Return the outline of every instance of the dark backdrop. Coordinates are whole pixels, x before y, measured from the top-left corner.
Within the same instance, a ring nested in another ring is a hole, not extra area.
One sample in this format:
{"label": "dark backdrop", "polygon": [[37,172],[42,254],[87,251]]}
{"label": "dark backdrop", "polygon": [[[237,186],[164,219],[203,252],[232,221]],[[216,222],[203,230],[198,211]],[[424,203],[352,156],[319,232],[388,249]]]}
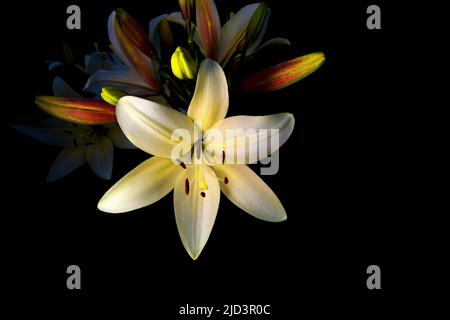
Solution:
{"label": "dark backdrop", "polygon": [[[142,310],[148,319],[157,314],[166,314],[159,319],[175,319],[179,306],[186,304],[272,304],[272,319],[292,319],[292,315],[312,312],[320,318],[324,315],[351,315],[361,318],[382,313],[402,292],[406,276],[403,271],[409,246],[405,239],[405,173],[402,152],[402,130],[396,123],[403,110],[396,93],[401,83],[401,74],[394,68],[397,58],[393,53],[401,42],[401,25],[394,19],[399,10],[386,3],[378,1],[382,9],[382,30],[371,31],[366,28],[366,9],[373,1],[277,1],[268,1],[272,11],[269,35],[289,38],[293,46],[273,54],[273,60],[322,50],[328,59],[316,73],[287,89],[273,93],[258,95],[240,95],[232,100],[229,114],[265,114],[290,111],[296,118],[295,132],[281,150],[279,174],[262,178],[274,189],[287,210],[288,220],[277,225],[257,220],[234,206],[223,196],[215,225],[208,243],[198,261],[192,261],[183,248],[176,229],[171,194],[153,205],[131,213],[113,216],[96,210],[97,201],[112,184],[147,157],[143,152],[117,150],[112,181],[103,181],[95,176],[86,165],[57,182],[47,183],[45,179],[49,168],[60,149],[37,143],[4,125],[4,142],[7,209],[2,213],[14,218],[14,228],[7,230],[7,251],[13,255],[5,263],[15,271],[10,278],[19,296],[46,299],[38,307],[51,311],[57,304],[74,313],[107,297],[109,302],[100,305],[100,310],[116,310],[128,298],[134,302],[131,310]],[[83,54],[94,50],[94,41],[104,48],[108,45],[106,24],[109,13],[116,7],[123,7],[146,27],[149,18],[177,10],[176,1],[40,1],[31,5],[18,3],[3,14],[11,16],[4,23],[8,78],[11,88],[3,105],[5,125],[37,109],[32,100],[36,94],[51,94],[51,81],[56,74],[49,74],[44,60],[58,60],[62,41],[68,42],[79,59]],[[68,31],[65,26],[67,5],[76,3],[82,7],[82,30]],[[372,264],[380,265],[382,273],[382,291],[369,291],[366,287],[366,267]],[[66,267],[72,264],[80,265],[82,272],[82,291],[66,290]],[[247,1],[217,1],[219,10],[237,10]]]}

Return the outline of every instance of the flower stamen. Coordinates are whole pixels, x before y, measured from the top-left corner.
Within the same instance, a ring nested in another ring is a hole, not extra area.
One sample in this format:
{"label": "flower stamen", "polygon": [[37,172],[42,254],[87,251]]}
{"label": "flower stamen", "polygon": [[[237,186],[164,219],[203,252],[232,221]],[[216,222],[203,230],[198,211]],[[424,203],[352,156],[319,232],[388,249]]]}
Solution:
{"label": "flower stamen", "polygon": [[189,195],[189,180],[187,177],[185,180],[185,194],[188,195]]}

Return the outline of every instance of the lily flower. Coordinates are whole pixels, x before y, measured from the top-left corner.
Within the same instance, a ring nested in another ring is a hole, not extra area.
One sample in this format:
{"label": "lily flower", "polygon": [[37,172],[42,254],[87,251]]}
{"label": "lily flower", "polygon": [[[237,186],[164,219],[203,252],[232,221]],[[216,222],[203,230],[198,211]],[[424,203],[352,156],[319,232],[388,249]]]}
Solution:
{"label": "lily flower", "polygon": [[[113,146],[123,149],[135,149],[135,147],[125,136],[117,124],[98,125],[94,126],[77,124],[64,121],[54,118],[47,118],[43,119],[34,119],[17,123],[13,127],[24,134],[46,144],[65,148],[59,154],[51,167],[47,177],[47,181],[51,182],[59,179],[72,172],[86,162],[88,163],[92,170],[98,177],[108,180],[111,178],[113,165],[114,150]],[[57,77],[53,82],[53,91],[56,96],[63,96],[76,102],[82,97],[72,89],[63,79]],[[99,102],[93,100],[88,103],[84,100],[86,104],[94,102]]]}
{"label": "lily flower", "polygon": [[249,56],[264,48],[274,45],[290,45],[289,40],[281,38],[274,38],[261,45],[261,43],[266,32],[271,11],[262,3],[256,3],[245,6],[235,14],[221,27],[220,20],[214,0],[196,0],[196,17],[198,32],[196,39],[202,53],[207,57],[213,59],[223,66],[226,66],[229,61],[243,50],[244,58]]}
{"label": "lily flower", "polygon": [[[225,117],[228,111],[229,97],[226,77],[221,67],[211,59],[206,59],[200,64],[195,91],[186,115],[164,105],[136,97],[128,96],[122,97],[116,106],[118,123],[126,136],[134,145],[153,156],[132,170],[107,191],[97,205],[102,212],[119,213],[135,210],[149,205],[159,200],[174,189],[174,205],[176,221],[181,240],[186,250],[192,259],[197,259],[209,238],[218,210],[221,191],[236,205],[247,213],[265,221],[278,222],[286,219],[286,213],[280,201],[271,189],[246,164],[262,159],[262,155],[251,146],[258,138],[269,139],[273,128],[279,131],[279,146],[271,149],[270,153],[274,152],[289,138],[294,126],[294,118],[292,114],[286,113],[258,117],[244,116]],[[174,152],[180,145],[174,134],[180,130],[186,132],[195,139],[183,139],[183,144],[187,144],[189,150],[194,149],[194,153]],[[245,155],[243,164],[237,164],[233,157],[224,151],[240,143],[239,151]],[[224,133],[234,129],[238,134],[221,142],[210,139],[211,133],[216,132]],[[223,150],[213,155],[211,150]]]}

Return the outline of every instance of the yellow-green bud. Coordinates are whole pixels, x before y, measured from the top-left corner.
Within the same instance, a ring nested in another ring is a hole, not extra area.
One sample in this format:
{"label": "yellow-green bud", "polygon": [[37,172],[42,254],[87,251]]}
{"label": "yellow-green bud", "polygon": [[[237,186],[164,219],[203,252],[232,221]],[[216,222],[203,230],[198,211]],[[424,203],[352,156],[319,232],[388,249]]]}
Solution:
{"label": "yellow-green bud", "polygon": [[104,101],[112,105],[116,105],[119,99],[127,94],[119,89],[112,87],[103,87],[102,89],[101,96]]}
{"label": "yellow-green bud", "polygon": [[180,46],[179,46],[172,55],[171,60],[171,66],[173,74],[179,79],[183,80],[186,79],[194,79],[196,75],[197,71],[197,64],[190,54],[187,50]]}

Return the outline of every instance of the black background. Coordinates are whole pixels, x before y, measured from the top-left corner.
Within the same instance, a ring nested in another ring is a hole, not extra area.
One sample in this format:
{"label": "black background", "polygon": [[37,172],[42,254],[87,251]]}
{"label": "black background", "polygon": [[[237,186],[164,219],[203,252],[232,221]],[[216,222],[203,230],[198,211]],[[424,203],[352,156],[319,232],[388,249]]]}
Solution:
{"label": "black background", "polygon": [[[366,9],[373,1],[290,2],[278,0],[268,2],[272,12],[268,36],[287,37],[293,45],[269,58],[274,60],[323,50],[327,60],[316,73],[285,90],[261,95],[240,95],[232,99],[229,114],[263,114],[290,112],[296,117],[295,131],[280,153],[280,170],[277,175],[263,177],[279,197],[287,211],[288,220],[277,225],[258,220],[236,208],[223,195],[216,222],[208,243],[197,261],[192,261],[183,248],[176,229],[171,195],[152,205],[132,213],[113,215],[99,212],[96,208],[97,201],[111,185],[147,157],[143,152],[117,150],[112,181],[103,181],[95,176],[86,165],[59,181],[50,184],[45,181],[48,170],[60,149],[38,143],[5,126],[7,194],[8,209],[3,213],[13,217],[14,228],[7,231],[7,250],[12,256],[5,263],[15,272],[10,276],[19,297],[30,296],[36,301],[45,300],[37,306],[50,313],[59,305],[73,313],[94,305],[101,311],[119,310],[140,311],[148,318],[161,313],[160,319],[175,319],[179,307],[186,304],[272,304],[272,319],[292,319],[293,315],[311,313],[320,318],[325,315],[343,315],[364,318],[383,314],[404,294],[409,275],[404,271],[411,261],[408,254],[412,247],[404,205],[407,201],[408,165],[402,156],[406,138],[400,121],[404,113],[401,94],[402,74],[397,66],[399,48],[404,40],[403,26],[397,18],[402,11],[384,2],[377,1],[382,10],[382,30],[366,29]],[[51,94],[51,81],[57,73],[49,74],[45,60],[59,60],[61,42],[68,42],[81,63],[83,54],[94,51],[94,41],[103,49],[107,47],[107,17],[114,8],[122,7],[145,27],[152,17],[177,10],[176,1],[40,1],[31,5],[17,4],[2,14],[11,18],[4,22],[8,77],[12,84],[8,101],[1,107],[6,111],[5,124],[36,110],[33,99],[36,94]],[[80,265],[82,272],[82,291],[69,291],[66,287],[66,267],[72,264]],[[66,30],[66,7],[71,4],[79,4],[82,12],[82,30]],[[382,272],[382,290],[368,290],[366,268],[372,264],[380,265]],[[241,1],[216,1],[220,12],[235,11],[249,2]],[[82,82],[72,84],[79,89]]]}

